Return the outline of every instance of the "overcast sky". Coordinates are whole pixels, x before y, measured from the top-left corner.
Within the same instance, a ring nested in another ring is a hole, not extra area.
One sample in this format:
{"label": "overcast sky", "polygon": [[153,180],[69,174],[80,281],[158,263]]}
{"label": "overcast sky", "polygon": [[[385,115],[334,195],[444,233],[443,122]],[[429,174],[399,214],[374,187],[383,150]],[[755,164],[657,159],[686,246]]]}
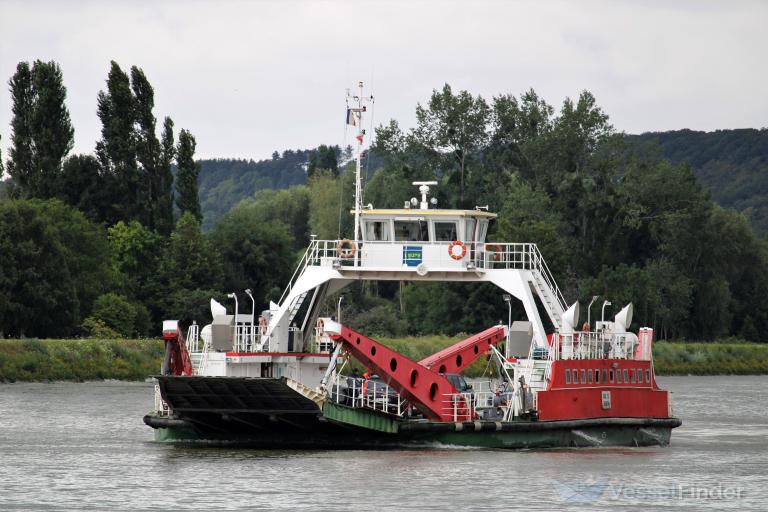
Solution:
{"label": "overcast sky", "polygon": [[198,157],[266,158],[275,150],[344,143],[344,91],[361,79],[373,87],[376,125],[393,117],[409,128],[414,123],[414,107],[444,83],[488,98],[501,93],[517,94],[531,87],[557,107],[566,96],[576,97],[583,88],[593,92],[617,129],[632,133],[687,128],[702,130],[768,126],[768,1],[608,1],[602,2],[508,1],[289,1],[16,1],[0,0],[0,131],[5,159],[10,136],[11,104],[7,84],[19,60],[56,60],[62,67],[76,139],[75,152],[91,152],[102,128],[96,115],[96,94],[104,87],[110,60],[115,60],[127,71],[132,64],[141,67],[154,87],[158,120],[169,114],[179,128],[188,128],[198,139]]}

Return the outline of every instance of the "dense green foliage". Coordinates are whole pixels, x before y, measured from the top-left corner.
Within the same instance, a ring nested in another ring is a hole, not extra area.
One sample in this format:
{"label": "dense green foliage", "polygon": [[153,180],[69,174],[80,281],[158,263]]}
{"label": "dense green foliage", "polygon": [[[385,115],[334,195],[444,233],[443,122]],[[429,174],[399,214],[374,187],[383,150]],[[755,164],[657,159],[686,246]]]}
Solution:
{"label": "dense green foliage", "polygon": [[[395,120],[377,130],[376,150],[385,156],[385,164],[366,188],[366,200],[382,207],[399,206],[412,192],[412,179],[439,179],[438,198],[443,206],[489,205],[501,215],[492,240],[511,242],[534,241],[539,244],[568,300],[587,302],[593,294],[619,305],[635,302],[635,324],[655,327],[658,336],[709,339],[732,333],[751,340],[768,340],[768,303],[758,290],[765,289],[768,260],[766,244],[754,236],[743,217],[713,205],[686,164],[676,165],[660,157],[658,152],[633,149],[621,134],[616,134],[591,93],[583,92],[575,102],[566,98],[558,112],[531,90],[518,97],[502,94],[489,102],[462,91],[456,94],[447,86],[434,92],[426,107],[417,107],[417,127],[404,133]],[[494,319],[505,318],[497,290],[451,283],[409,284],[399,289],[388,288],[378,294],[400,305],[410,333],[448,333],[477,331]]]}
{"label": "dense green foliage", "polygon": [[109,252],[105,232],[85,219],[83,214],[55,200],[0,200],[0,330],[4,336],[64,336],[74,334],[83,318],[90,310],[94,300],[105,288],[111,277],[106,256]]}
{"label": "dense green foliage", "polygon": [[656,146],[663,156],[675,163],[687,162],[691,165],[698,180],[714,201],[724,207],[743,213],[757,233],[764,237],[768,232],[768,181],[766,177],[768,170],[768,128],[758,129],[719,130],[712,132],[681,130],[627,136],[629,143],[636,147]]}
{"label": "dense green foliage", "polygon": [[281,189],[306,183],[307,177],[305,169],[310,152],[305,150],[288,150],[280,154],[275,152],[271,159],[263,161],[222,159],[200,160],[201,170],[199,178],[199,192],[203,215],[203,230],[210,230],[218,220],[243,199],[251,198],[260,191]]}
{"label": "dense green foliage", "polygon": [[131,380],[143,380],[158,373],[164,352],[163,344],[155,340],[121,340],[99,339],[67,340],[47,340],[27,339],[25,340],[0,340],[0,382],[54,380],[70,380],[79,381],[108,379]]}
{"label": "dense green foliage", "polygon": [[[73,145],[74,132],[65,102],[66,96],[62,72],[57,63],[36,61],[31,67],[27,62],[20,62],[9,83],[13,106],[11,146],[7,165],[11,195],[16,198],[60,199],[82,211],[90,220],[110,226],[119,221],[135,220],[165,236],[169,235],[174,226],[172,165],[178,149],[174,146],[173,123],[167,116],[164,120],[162,138],[157,138],[154,111],[154,91],[143,71],[134,65],[126,74],[115,61],[111,63],[105,90],[97,95],[97,113],[102,125],[101,139],[97,142],[94,155],[68,155]],[[183,129],[183,168],[194,170],[194,139]],[[189,199],[185,199],[185,208],[199,208],[195,189]],[[190,189],[188,179],[183,190]]]}

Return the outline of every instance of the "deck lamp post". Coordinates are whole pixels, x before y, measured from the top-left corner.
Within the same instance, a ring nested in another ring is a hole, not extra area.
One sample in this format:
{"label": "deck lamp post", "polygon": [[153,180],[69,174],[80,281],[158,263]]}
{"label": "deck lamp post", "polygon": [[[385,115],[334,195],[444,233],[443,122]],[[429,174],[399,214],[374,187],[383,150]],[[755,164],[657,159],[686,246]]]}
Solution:
{"label": "deck lamp post", "polygon": [[505,357],[509,358],[510,345],[511,329],[511,301],[512,297],[508,294],[504,294],[503,297],[504,302],[506,302],[508,307],[508,317],[507,332],[507,336],[505,350]]}
{"label": "deck lamp post", "polygon": [[344,299],[344,295],[340,295],[337,305],[337,322],[341,323],[341,305]]}
{"label": "deck lamp post", "polygon": [[250,334],[251,344],[253,348],[255,345],[255,299],[252,294],[252,290],[250,288],[245,290],[245,293],[251,298],[252,302],[252,310],[251,321]]}
{"label": "deck lamp post", "polygon": [[591,308],[594,303],[599,297],[599,295],[594,295],[596,296],[593,296],[588,306],[588,314],[587,325],[591,327]]}
{"label": "deck lamp post", "polygon": [[233,291],[233,293],[226,294],[228,298],[233,298],[235,302],[235,312],[234,316],[235,328],[235,338],[236,344],[239,348],[238,322],[238,300],[236,295]]}

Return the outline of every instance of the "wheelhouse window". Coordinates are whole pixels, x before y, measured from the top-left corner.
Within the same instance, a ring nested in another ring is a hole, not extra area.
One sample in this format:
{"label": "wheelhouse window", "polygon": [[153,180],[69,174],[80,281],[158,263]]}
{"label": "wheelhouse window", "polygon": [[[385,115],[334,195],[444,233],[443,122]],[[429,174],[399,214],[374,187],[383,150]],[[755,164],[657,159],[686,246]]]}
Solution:
{"label": "wheelhouse window", "polygon": [[489,222],[488,220],[481,220],[479,221],[477,241],[480,242],[484,242],[486,238]]}
{"label": "wheelhouse window", "polygon": [[428,225],[426,221],[420,220],[394,220],[394,240],[412,242],[425,241],[429,241],[428,230]]}
{"label": "wheelhouse window", "polygon": [[366,221],[366,241],[390,241],[390,226],[389,221]]}
{"label": "wheelhouse window", "polygon": [[435,221],[434,224],[435,241],[440,242],[450,242],[458,240],[458,235],[457,226],[456,222],[439,222]]}
{"label": "wheelhouse window", "polygon": [[465,242],[471,242],[475,240],[474,235],[475,233],[476,219],[472,218],[467,218],[465,221]]}

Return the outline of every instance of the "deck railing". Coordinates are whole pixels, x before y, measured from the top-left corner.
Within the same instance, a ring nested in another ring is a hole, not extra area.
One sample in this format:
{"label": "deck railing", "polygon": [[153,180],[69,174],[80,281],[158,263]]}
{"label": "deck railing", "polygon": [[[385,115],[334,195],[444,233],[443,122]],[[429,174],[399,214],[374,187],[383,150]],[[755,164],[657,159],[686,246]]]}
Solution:
{"label": "deck railing", "polygon": [[397,416],[401,416],[406,412],[407,406],[406,400],[392,388],[382,381],[351,377],[340,374],[336,374],[331,380],[328,389],[330,399],[339,404],[355,408],[365,408]]}
{"label": "deck railing", "polygon": [[577,332],[569,334],[554,334],[549,353],[549,359],[554,360],[606,359],[623,359],[634,360],[638,341],[636,336],[632,333],[614,333],[597,331],[599,332]]}

